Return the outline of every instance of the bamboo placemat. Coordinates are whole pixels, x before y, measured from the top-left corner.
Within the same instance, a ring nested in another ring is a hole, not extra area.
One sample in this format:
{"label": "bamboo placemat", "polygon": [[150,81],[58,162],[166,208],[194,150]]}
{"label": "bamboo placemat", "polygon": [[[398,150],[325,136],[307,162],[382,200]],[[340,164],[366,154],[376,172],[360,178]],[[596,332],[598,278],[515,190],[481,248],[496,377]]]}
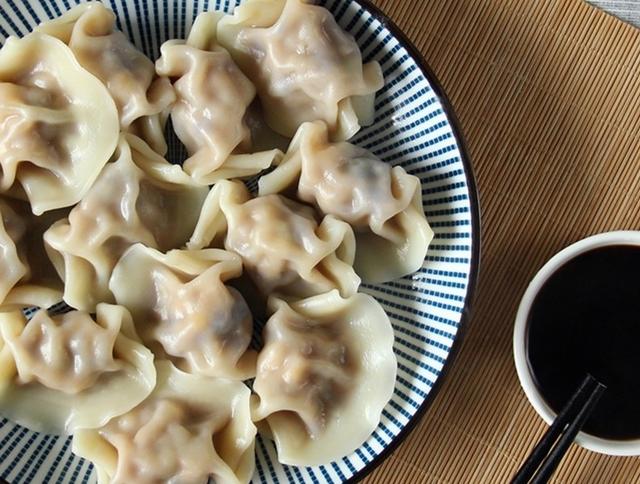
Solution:
{"label": "bamboo placemat", "polygon": [[[640,31],[578,0],[377,0],[377,5],[397,23],[422,52],[444,86],[459,116],[478,180],[483,216],[483,252],[478,290],[464,345],[438,396],[420,424],[394,454],[368,478],[368,482],[393,483],[446,482],[507,482],[547,427],[528,403],[519,385],[512,360],[512,329],[517,306],[529,280],[554,253],[584,236],[615,229],[640,229]],[[588,483],[640,482],[640,458],[605,457],[574,446],[556,474],[555,482]]]}

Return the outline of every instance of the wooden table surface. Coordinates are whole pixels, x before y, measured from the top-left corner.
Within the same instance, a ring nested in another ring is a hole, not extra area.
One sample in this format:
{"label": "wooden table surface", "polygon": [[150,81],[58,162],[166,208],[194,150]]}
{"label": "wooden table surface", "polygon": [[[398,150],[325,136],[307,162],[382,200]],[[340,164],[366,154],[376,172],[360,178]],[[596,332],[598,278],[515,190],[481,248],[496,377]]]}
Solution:
{"label": "wooden table surface", "polygon": [[[552,255],[571,243],[592,234],[615,229],[640,229],[640,31],[579,0],[377,0],[376,4],[396,22],[421,51],[441,81],[459,117],[477,176],[482,209],[483,245],[479,285],[462,349],[438,396],[419,425],[393,455],[369,476],[366,482],[395,483],[446,482],[461,483],[507,482],[547,427],[528,403],[519,385],[512,357],[512,329],[517,306],[529,280]],[[555,482],[588,483],[640,482],[640,458],[609,457],[592,453],[574,445],[555,476]]]}

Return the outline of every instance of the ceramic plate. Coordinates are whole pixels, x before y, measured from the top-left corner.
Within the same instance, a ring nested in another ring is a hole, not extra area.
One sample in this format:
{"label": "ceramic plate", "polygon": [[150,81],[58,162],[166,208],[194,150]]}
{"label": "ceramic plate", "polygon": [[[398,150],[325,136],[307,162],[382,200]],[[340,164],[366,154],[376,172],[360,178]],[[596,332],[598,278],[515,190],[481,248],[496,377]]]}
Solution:
{"label": "ceramic plate", "polygon": [[[327,465],[310,468],[284,466],[278,463],[274,444],[258,437],[254,482],[335,483],[362,477],[383,460],[411,430],[434,398],[459,345],[475,282],[479,255],[479,215],[473,175],[452,110],[443,92],[422,58],[398,29],[369,3],[345,0],[322,0],[322,4],[332,12],[341,26],[356,38],[366,60],[378,60],[384,72],[386,86],[377,94],[375,123],[357,134],[351,141],[372,151],[390,164],[398,164],[421,179],[424,208],[435,235],[422,269],[418,273],[387,284],[364,286],[363,290],[377,298],[389,315],[395,330],[395,350],[399,365],[395,393],[383,412],[381,423],[368,440],[351,455]],[[70,449],[70,439],[35,433],[2,419],[0,423],[0,476],[10,483],[95,483],[95,476],[90,463],[73,455]],[[185,38],[196,15],[204,10],[219,9],[232,11],[235,1],[139,0],[104,1],[117,15],[119,28],[142,50],[153,59],[158,58],[160,44],[169,38]],[[76,3],[68,0],[0,0],[0,36],[3,40],[10,35],[24,35],[40,22],[59,15]],[[173,140],[170,144],[170,159],[175,162],[185,159],[181,145]]]}

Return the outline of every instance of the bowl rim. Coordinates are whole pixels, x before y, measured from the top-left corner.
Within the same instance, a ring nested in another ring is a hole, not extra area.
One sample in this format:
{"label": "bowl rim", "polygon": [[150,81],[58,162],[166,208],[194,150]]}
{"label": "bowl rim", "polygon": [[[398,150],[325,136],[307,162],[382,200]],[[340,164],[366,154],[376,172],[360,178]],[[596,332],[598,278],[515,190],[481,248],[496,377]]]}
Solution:
{"label": "bowl rim", "polygon": [[[555,274],[565,263],[586,252],[599,248],[618,245],[627,245],[640,246],[640,231],[626,230],[620,230],[596,234],[573,243],[556,254],[543,265],[532,279],[523,295],[516,314],[513,335],[513,351],[516,370],[520,384],[529,402],[538,414],[547,424],[551,424],[557,415],[543,398],[534,382],[534,378],[526,356],[526,338],[529,312],[537,295],[549,278]],[[575,438],[576,443],[588,450],[604,454],[618,456],[635,456],[640,455],[640,439],[626,440],[615,440],[602,438],[580,431]]]}
{"label": "bowl rim", "polygon": [[345,482],[350,483],[359,482],[372,472],[390,456],[418,425],[438,394],[460,351],[472,312],[472,307],[476,292],[481,256],[481,230],[480,226],[481,214],[478,191],[472,164],[459,122],[452,105],[443,87],[424,57],[407,36],[394,22],[391,18],[369,0],[351,0],[368,12],[385,27],[408,53],[430,85],[441,105],[459,150],[469,196],[469,202],[471,222],[471,258],[467,290],[456,335],[444,365],[425,400],[395,438],[370,462]]}

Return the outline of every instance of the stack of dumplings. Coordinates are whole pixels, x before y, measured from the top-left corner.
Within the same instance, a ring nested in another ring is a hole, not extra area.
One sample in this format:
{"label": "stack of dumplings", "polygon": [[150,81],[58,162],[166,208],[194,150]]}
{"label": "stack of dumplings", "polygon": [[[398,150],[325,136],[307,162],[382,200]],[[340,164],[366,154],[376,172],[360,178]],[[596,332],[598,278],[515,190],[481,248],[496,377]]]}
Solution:
{"label": "stack of dumplings", "polygon": [[[378,63],[364,63],[356,41],[339,27],[328,11],[305,0],[247,0],[230,15],[205,11],[196,18],[187,40],[167,40],[155,65],[116,28],[116,15],[99,2],[81,4],[22,38],[9,38],[0,51],[0,291],[0,414],[32,430],[73,436],[73,452],[92,461],[100,483],[207,483],[248,483],[254,472],[257,430],[274,441],[282,464],[305,466],[326,464],[354,452],[374,431],[395,387],[397,364],[393,351],[394,333],[388,317],[375,299],[358,291],[362,281],[381,284],[410,274],[421,268],[433,234],[423,212],[420,180],[348,141],[361,127],[374,123],[374,95],[385,83]],[[167,162],[166,126],[169,120],[189,156],[179,164]],[[260,346],[256,344],[254,321],[265,322]],[[257,193],[251,193],[244,181],[257,181]],[[52,310],[62,300],[67,312]]]}

